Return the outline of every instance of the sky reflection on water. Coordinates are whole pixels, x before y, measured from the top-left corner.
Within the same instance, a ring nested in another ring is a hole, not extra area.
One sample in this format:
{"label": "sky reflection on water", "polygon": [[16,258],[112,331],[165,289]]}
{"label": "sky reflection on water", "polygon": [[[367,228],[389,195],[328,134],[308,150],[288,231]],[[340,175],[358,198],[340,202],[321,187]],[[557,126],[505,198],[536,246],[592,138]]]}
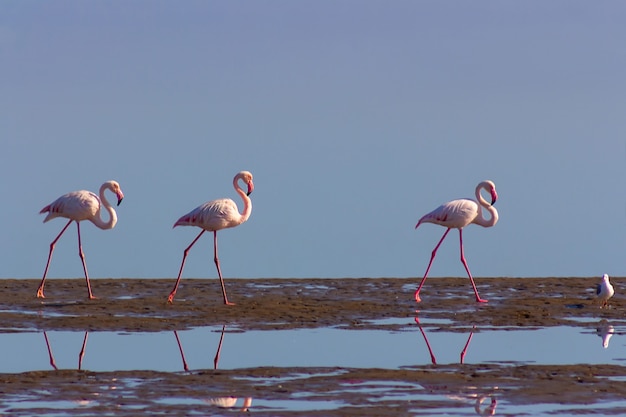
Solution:
{"label": "sky reflection on water", "polygon": [[[146,370],[174,372],[190,369],[213,369],[218,358],[220,369],[252,368],[265,366],[280,367],[343,367],[397,369],[402,367],[426,365],[433,363],[429,346],[438,364],[460,363],[460,354],[466,345],[465,363],[594,364],[622,364],[626,357],[621,349],[623,329],[616,328],[605,322],[586,327],[560,327],[505,330],[494,328],[450,332],[436,325],[422,322],[422,329],[414,323],[407,322],[407,326],[400,330],[351,330],[328,328],[263,331],[243,331],[236,326],[203,327],[185,331],[152,333],[51,331],[37,332],[0,333],[0,342],[5,353],[0,359],[0,373],[15,373],[35,370],[66,369],[78,369],[80,354],[84,354],[80,368],[93,371]],[[221,350],[217,356],[221,339]]]}

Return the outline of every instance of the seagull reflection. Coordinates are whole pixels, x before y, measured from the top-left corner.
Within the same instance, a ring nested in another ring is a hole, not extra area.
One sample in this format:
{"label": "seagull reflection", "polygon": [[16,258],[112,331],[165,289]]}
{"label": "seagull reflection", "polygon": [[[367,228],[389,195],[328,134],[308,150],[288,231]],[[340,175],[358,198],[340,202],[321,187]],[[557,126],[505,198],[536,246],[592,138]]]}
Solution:
{"label": "seagull reflection", "polygon": [[[43,332],[48,352],[49,356],[50,365],[56,370],[58,370],[52,351],[52,350],[46,331]],[[88,331],[86,331],[84,337],[80,353],[79,354],[78,366],[78,370],[82,370],[82,363],[85,353],[86,346],[88,338]]]}
{"label": "seagull reflection", "polygon": [[[224,338],[225,330],[225,325],[223,325],[218,346],[214,360],[214,369],[218,369],[219,360],[221,353],[222,346]],[[184,351],[177,331],[174,331],[174,333],[180,352],[184,370],[189,372],[189,367],[185,357]]]}
{"label": "seagull reflection", "polygon": [[[432,364],[436,365],[437,364],[435,356],[432,349],[425,332],[422,327],[418,317],[416,315],[415,321],[418,326],[421,333],[424,339],[430,354]],[[466,353],[472,339],[475,328],[475,326],[473,326],[466,343],[463,349],[460,354],[460,363],[463,364]]]}
{"label": "seagull reflection", "polygon": [[[487,416],[491,416],[495,415],[497,404],[497,400],[493,395],[494,391],[499,387],[495,387],[484,390],[474,386],[463,387],[459,392],[453,391],[447,386],[426,385],[423,387],[432,391],[443,392],[444,395],[453,400],[466,402],[467,400],[474,402],[474,410],[478,415]],[[432,364],[437,366],[437,361],[426,334],[422,327],[418,317],[416,315],[415,321],[424,339],[430,355]],[[464,364],[464,360],[475,330],[477,326],[473,326],[466,342],[460,354],[460,364]],[[490,398],[490,403],[483,408],[481,408],[487,398]]]}
{"label": "seagull reflection", "polygon": [[604,349],[608,348],[610,340],[614,333],[614,327],[609,324],[607,320],[603,319],[598,323],[596,331],[598,335],[602,340],[602,345]]}

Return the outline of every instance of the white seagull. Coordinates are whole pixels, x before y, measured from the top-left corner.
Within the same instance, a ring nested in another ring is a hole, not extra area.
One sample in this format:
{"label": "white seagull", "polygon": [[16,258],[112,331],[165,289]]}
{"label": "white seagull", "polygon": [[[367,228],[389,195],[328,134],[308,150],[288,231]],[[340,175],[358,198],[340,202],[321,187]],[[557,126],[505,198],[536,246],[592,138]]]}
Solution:
{"label": "white seagull", "polygon": [[608,301],[614,294],[614,289],[611,283],[610,283],[608,274],[603,274],[602,281],[601,283],[597,285],[596,292],[597,296],[602,303],[600,308],[608,307]]}

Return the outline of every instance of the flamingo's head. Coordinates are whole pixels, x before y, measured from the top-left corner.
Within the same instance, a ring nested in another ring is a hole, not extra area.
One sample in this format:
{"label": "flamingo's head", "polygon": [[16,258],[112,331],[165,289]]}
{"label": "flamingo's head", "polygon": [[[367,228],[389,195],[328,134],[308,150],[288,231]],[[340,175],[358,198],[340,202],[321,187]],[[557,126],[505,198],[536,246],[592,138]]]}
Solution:
{"label": "flamingo's head", "polygon": [[119,205],[122,201],[124,197],[124,195],[118,182],[111,180],[112,181],[107,181],[105,184],[106,188],[107,188],[117,195],[117,203],[118,207]]}
{"label": "flamingo's head", "polygon": [[494,205],[497,200],[498,197],[497,194],[495,187],[495,186],[490,190],[491,196],[491,205]]}
{"label": "flamingo's head", "polygon": [[496,190],[494,182],[489,180],[486,180],[481,183],[480,183],[478,187],[481,187],[485,189],[490,192],[491,198],[491,205],[494,205],[497,200],[498,196]]}
{"label": "flamingo's head", "polygon": [[237,174],[235,178],[235,182],[236,182],[241,179],[241,180],[245,182],[247,186],[247,190],[246,195],[249,195],[248,196],[253,192],[254,188],[253,179],[253,175],[248,171],[242,171]]}

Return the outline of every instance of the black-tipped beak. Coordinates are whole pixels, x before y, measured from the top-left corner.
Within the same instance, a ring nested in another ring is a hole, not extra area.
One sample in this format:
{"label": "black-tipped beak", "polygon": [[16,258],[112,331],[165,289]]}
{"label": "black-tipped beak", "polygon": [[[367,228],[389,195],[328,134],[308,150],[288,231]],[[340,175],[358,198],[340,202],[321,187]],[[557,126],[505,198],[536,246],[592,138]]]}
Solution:
{"label": "black-tipped beak", "polygon": [[254,185],[252,181],[251,181],[246,185],[248,185],[247,196],[248,196],[252,193],[254,189]]}

